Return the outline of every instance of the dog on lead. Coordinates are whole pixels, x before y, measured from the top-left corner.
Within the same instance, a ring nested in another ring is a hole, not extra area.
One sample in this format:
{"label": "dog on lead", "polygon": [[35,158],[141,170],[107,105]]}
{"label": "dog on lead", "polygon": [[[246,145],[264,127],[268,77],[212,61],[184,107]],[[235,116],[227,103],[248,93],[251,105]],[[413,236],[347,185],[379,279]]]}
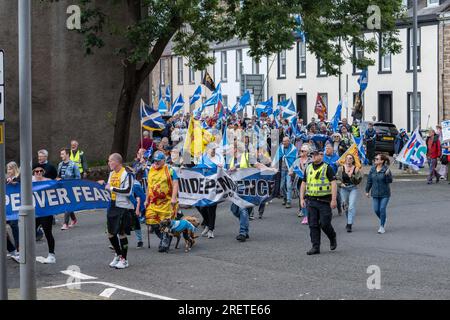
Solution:
{"label": "dog on lead", "polygon": [[[194,244],[195,244],[195,240],[198,236],[195,235],[196,228],[198,227],[199,223],[198,219],[194,217],[190,216],[185,216],[180,220],[176,220],[166,219],[160,222],[160,227],[162,232],[167,232],[170,236],[178,238],[174,249],[177,249],[182,235],[185,242],[185,252],[189,252]],[[170,242],[169,245],[170,248]]]}

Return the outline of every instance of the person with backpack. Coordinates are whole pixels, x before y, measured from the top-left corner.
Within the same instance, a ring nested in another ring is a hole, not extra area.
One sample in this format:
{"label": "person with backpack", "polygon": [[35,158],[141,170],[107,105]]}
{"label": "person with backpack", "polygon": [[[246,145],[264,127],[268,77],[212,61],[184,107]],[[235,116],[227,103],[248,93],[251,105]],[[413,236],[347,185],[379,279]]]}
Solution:
{"label": "person with backpack", "polygon": [[127,235],[130,235],[130,229],[131,223],[130,219],[131,213],[134,213],[134,206],[130,198],[133,186],[133,179],[132,175],[128,173],[123,165],[123,160],[121,154],[114,153],[109,156],[108,161],[109,168],[112,170],[109,176],[108,182],[104,189],[111,192],[111,202],[107,212],[107,227],[109,240],[115,251],[115,256],[113,260],[109,265],[111,268],[124,269],[129,267],[129,263],[127,259],[128,245]]}
{"label": "person with backpack", "polygon": [[157,236],[161,240],[163,240],[163,235],[160,230],[160,223],[166,219],[175,219],[178,209],[178,177],[174,169],[166,164],[166,158],[163,152],[157,151],[154,155],[154,161],[148,173],[147,194],[145,205],[146,209],[146,223]]}

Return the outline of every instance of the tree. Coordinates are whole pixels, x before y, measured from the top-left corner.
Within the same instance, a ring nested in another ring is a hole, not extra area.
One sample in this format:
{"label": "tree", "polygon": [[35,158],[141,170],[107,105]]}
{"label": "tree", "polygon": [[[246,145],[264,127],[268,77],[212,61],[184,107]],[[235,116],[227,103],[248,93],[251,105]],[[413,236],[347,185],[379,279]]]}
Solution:
{"label": "tree", "polygon": [[[249,42],[249,55],[259,62],[262,56],[268,56],[293,46],[295,41],[295,31],[299,28],[306,33],[309,50],[322,59],[326,70],[331,75],[339,74],[339,67],[348,58],[360,68],[373,64],[372,60],[365,58],[356,61],[352,56],[345,57],[342,53],[341,41],[355,45],[369,53],[376,52],[378,48],[377,40],[365,38],[365,33],[370,32],[383,35],[383,50],[395,54],[401,50],[397,37],[396,22],[402,15],[402,1],[395,0],[252,0],[111,0],[109,6],[117,6],[117,11],[126,6],[127,14],[126,22],[115,20],[112,15],[107,15],[97,1],[87,0],[79,0],[82,10],[82,31],[86,54],[93,54],[95,50],[105,46],[102,36],[107,31],[124,40],[126,45],[113,51],[122,62],[123,68],[123,84],[117,107],[113,143],[110,151],[122,153],[126,158],[132,112],[136,102],[139,89],[159,60],[168,43],[173,40],[173,50],[177,54],[188,58],[188,65],[200,71],[215,61],[207,55],[210,43],[220,43],[236,37]],[[368,30],[367,21],[370,15],[367,11],[368,5],[378,5],[382,14],[381,24],[379,30]],[[303,19],[300,26],[295,18],[299,13]]]}

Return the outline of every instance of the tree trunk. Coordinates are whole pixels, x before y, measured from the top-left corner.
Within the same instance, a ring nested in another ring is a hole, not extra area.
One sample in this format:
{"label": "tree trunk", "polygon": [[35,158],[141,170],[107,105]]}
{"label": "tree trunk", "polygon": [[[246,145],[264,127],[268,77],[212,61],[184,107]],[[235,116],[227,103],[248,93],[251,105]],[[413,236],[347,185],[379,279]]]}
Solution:
{"label": "tree trunk", "polygon": [[125,161],[127,159],[127,155],[131,121],[132,116],[138,92],[142,82],[138,79],[135,65],[131,64],[126,66],[124,72],[125,74],[124,81],[117,108],[115,121],[113,141],[111,149],[111,153],[120,153]]}

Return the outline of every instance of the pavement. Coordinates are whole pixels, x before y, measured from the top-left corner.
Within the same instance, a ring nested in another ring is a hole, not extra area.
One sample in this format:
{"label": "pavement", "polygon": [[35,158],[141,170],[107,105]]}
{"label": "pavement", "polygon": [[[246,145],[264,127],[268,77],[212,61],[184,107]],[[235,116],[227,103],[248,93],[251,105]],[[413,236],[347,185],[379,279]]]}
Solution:
{"label": "pavement", "polygon": [[[111,269],[108,265],[113,257],[105,232],[105,211],[78,213],[79,223],[73,230],[60,231],[61,217],[55,230],[57,264],[52,265],[36,264],[37,286],[45,299],[69,297],[76,299],[105,298],[114,300],[169,299],[219,300],[274,299],[313,299],[450,299],[450,279],[447,274],[450,258],[448,232],[450,228],[449,197],[450,186],[445,182],[427,185],[425,179],[420,180],[396,179],[392,186],[393,195],[388,207],[386,233],[377,235],[378,221],[371,208],[371,201],[360,193],[353,233],[347,233],[345,216],[334,215],[333,224],[337,233],[337,251],[329,251],[329,242],[324,236],[320,255],[307,256],[306,252],[310,247],[309,230],[297,216],[298,204],[295,200],[292,209],[285,209],[278,198],[267,206],[263,219],[250,222],[250,240],[242,243],[235,240],[239,227],[237,219],[231,214],[228,203],[219,205],[214,239],[199,238],[191,253],[184,253],[183,249],[173,249],[168,253],[157,253],[157,238],[151,234],[151,248],[136,249],[134,235],[130,236],[129,268],[124,270]],[[19,265],[8,259],[8,286],[16,293],[19,286]],[[373,270],[380,270],[380,289],[369,289],[367,283],[372,280]],[[48,248],[44,240],[37,243],[37,256],[46,256]],[[189,209],[183,213],[198,216],[195,210]],[[75,293],[62,295],[61,288]],[[76,288],[68,289],[68,283]]]}

